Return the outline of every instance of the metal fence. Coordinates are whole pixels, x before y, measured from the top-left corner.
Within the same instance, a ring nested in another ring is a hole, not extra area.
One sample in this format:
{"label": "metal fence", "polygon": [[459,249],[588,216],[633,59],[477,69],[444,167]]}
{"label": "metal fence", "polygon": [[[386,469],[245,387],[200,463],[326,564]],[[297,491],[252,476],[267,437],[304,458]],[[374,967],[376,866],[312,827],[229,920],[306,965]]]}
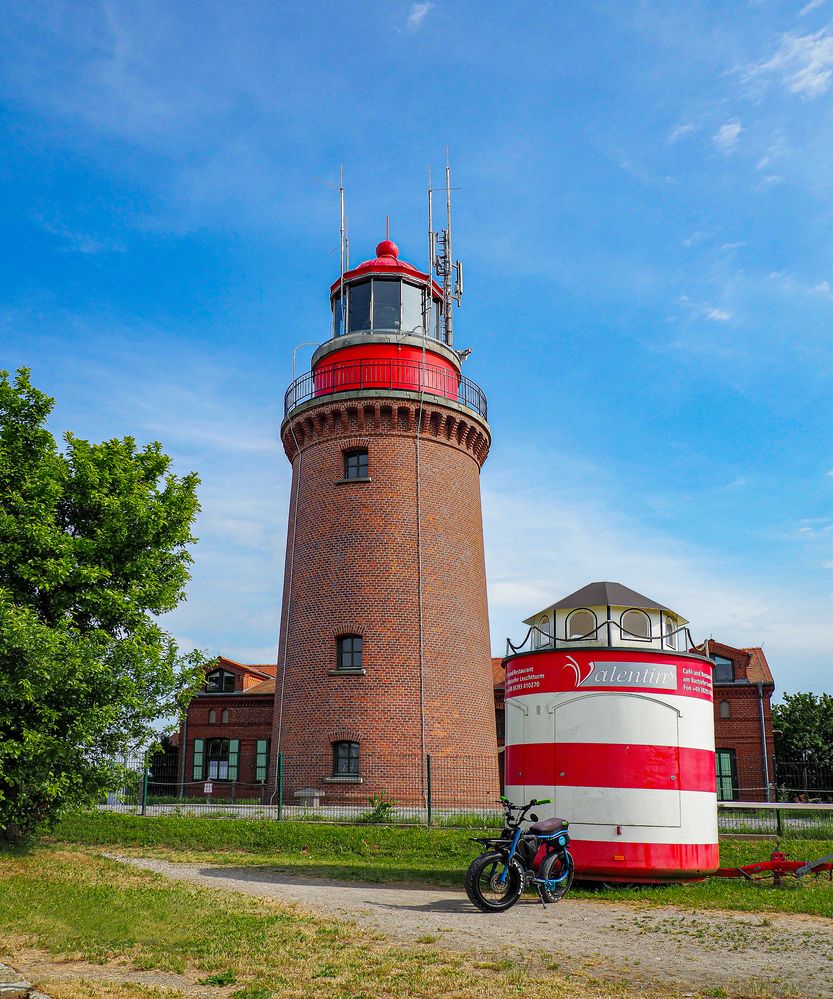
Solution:
{"label": "metal fence", "polygon": [[806,761],[798,762],[784,762],[778,761],[776,765],[776,791],[778,800],[811,804],[818,803],[833,803],[833,770],[827,766]]}
{"label": "metal fence", "polygon": [[182,776],[175,753],[121,760],[123,780],[99,806],[104,810],[146,815],[188,815],[329,821],[394,823],[481,827],[500,823],[503,814],[499,804],[499,764],[497,755],[478,757],[361,756],[361,773],[334,774],[332,755],[293,757],[279,754],[275,773],[258,783],[207,776],[195,781]]}
{"label": "metal fence", "polygon": [[833,839],[833,804],[809,803],[769,803],[721,802],[718,807],[718,827],[721,834],[750,835],[810,839]]}

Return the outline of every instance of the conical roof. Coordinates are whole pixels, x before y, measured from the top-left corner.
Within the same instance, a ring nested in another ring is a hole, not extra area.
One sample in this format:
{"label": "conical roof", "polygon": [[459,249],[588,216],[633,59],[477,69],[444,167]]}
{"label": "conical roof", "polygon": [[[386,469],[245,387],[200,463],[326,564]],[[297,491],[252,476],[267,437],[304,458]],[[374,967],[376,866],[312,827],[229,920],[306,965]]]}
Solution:
{"label": "conical roof", "polygon": [[584,607],[612,606],[664,611],[676,614],[672,609],[618,582],[606,581],[599,581],[590,583],[544,608],[524,622],[529,624],[540,614],[555,609],[570,609]]}

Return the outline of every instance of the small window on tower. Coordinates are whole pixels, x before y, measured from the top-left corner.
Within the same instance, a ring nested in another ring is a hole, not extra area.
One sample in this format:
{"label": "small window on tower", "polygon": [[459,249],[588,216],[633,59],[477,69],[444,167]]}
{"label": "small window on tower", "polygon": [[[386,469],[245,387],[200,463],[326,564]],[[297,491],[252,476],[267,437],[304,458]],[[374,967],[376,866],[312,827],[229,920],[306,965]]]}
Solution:
{"label": "small window on tower", "polygon": [[343,478],[346,480],[359,480],[368,478],[368,453],[367,449],[352,449],[344,452],[344,471]]}
{"label": "small window on tower", "polygon": [[333,743],[333,777],[357,777],[359,773],[359,743],[342,741]]}
{"label": "small window on tower", "polygon": [[596,640],[598,637],[596,617],[592,611],[581,609],[570,613],[567,622],[567,639],[575,641],[582,640]]}
{"label": "small window on tower", "polygon": [[359,635],[345,635],[337,638],[337,666],[338,670],[353,671],[361,670],[362,666],[363,638]]}

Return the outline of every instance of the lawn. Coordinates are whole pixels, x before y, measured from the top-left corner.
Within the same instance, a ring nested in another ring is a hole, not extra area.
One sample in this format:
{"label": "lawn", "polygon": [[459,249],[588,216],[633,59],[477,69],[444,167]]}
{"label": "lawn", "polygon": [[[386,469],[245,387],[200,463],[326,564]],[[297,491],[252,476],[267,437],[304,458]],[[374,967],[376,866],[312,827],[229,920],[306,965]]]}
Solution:
{"label": "lawn", "polygon": [[[67,817],[53,833],[53,842],[81,845],[177,861],[266,867],[297,874],[379,882],[414,882],[461,889],[464,870],[480,848],[470,839],[477,831],[418,827],[355,826],[257,820],[162,817],[145,818],[108,813],[86,812]],[[789,879],[778,889],[769,881],[752,883],[713,879],[698,884],[659,886],[610,891],[577,886],[573,893],[599,899],[608,897],[641,905],[679,905],[689,909],[720,909],[754,912],[797,912],[833,917],[833,884],[826,878],[798,880]],[[721,865],[729,867],[767,858],[776,845],[776,840],[721,840]],[[796,858],[809,860],[833,852],[833,842],[802,839],[782,842],[780,848]]]}
{"label": "lawn", "polygon": [[[207,993],[237,999],[294,999],[323,993],[330,999],[376,999],[402,997],[457,999],[497,999],[542,996],[583,998],[608,996],[635,999],[636,993],[610,984],[599,985],[586,978],[553,974],[540,961],[520,963],[450,953],[436,947],[433,938],[412,946],[392,945],[380,935],[351,924],[304,914],[269,900],[171,882],[160,875],[134,869],[78,848],[45,846],[0,853],[0,959],[12,964],[22,954],[50,955],[54,972],[66,961],[85,961],[83,982],[63,982],[45,973],[37,983],[57,999],[161,999]],[[104,981],[105,973],[115,970],[167,973],[164,985]]]}

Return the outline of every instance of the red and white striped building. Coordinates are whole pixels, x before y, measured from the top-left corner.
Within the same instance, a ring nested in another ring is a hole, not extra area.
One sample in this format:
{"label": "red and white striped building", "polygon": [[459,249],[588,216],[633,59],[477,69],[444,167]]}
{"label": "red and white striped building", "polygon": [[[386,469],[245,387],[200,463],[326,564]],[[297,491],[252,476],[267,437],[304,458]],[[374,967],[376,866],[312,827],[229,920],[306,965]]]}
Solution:
{"label": "red and white striped building", "polygon": [[692,644],[681,615],[617,583],[592,583],[531,617],[527,641],[504,659],[506,719],[505,778],[507,796],[517,802],[552,797],[553,804],[537,811],[568,818],[577,870],[580,877],[608,881],[663,881],[703,877],[718,868],[718,850],[712,683],[713,660],[686,651]]}

